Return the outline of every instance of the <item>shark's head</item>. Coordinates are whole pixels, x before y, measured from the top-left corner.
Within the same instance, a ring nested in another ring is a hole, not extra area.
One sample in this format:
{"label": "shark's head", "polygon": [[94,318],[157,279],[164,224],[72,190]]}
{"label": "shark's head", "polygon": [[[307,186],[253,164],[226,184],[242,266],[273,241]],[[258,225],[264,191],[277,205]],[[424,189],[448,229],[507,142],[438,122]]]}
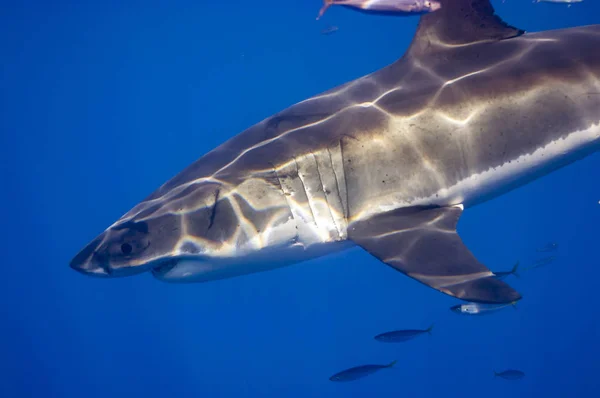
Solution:
{"label": "shark's head", "polygon": [[230,207],[219,201],[220,186],[216,184],[191,185],[162,197],[151,198],[139,204],[91,242],[72,259],[70,266],[77,271],[94,276],[107,277],[132,275],[172,265],[183,258],[194,257],[198,260],[215,250],[215,243],[222,243],[230,240],[238,223]]}
{"label": "shark's head", "polygon": [[88,244],[71,260],[70,267],[87,275],[102,277],[116,277],[132,275],[150,271],[161,280],[189,282],[222,278],[235,271],[236,266],[252,259],[252,255],[279,244],[286,244],[292,235],[280,232],[289,219],[289,210],[279,204],[285,202],[280,192],[270,189],[269,185],[260,180],[252,182],[252,188],[261,187],[257,192],[245,190],[245,185],[226,188],[223,184],[206,182],[183,185],[152,196],[139,204]]}
{"label": "shark's head", "polygon": [[172,260],[177,244],[177,238],[174,234],[170,236],[165,233],[169,229],[173,231],[176,226],[176,217],[169,216],[159,220],[139,220],[133,219],[114,225],[106,230],[81,250],[72,260],[70,264],[71,268],[88,275],[103,277],[125,276],[144,272],[160,266]]}

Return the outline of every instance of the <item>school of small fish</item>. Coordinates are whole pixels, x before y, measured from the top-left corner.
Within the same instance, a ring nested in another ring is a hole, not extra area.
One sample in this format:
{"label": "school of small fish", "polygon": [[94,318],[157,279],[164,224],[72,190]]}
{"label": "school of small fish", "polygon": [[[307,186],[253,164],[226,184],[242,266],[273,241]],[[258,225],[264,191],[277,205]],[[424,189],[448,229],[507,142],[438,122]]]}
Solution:
{"label": "school of small fish", "polygon": [[[339,382],[347,382],[357,380],[365,377],[384,369],[388,369],[394,366],[397,361],[395,360],[387,364],[370,364],[355,366],[336,373],[329,378],[330,381]],[[450,307],[451,311],[457,314],[468,316],[477,316],[493,314],[505,308],[510,307],[516,308],[516,302],[505,304],[488,304],[467,302]],[[403,329],[390,331],[378,334],[373,339],[381,343],[400,343],[408,341],[425,334],[431,335],[434,326],[432,323],[427,329]],[[522,378],[526,375],[523,371],[515,369],[507,369],[502,371],[493,371],[494,376],[507,380],[517,380]],[[510,270],[506,271],[498,271],[494,272],[495,277],[499,279],[503,279],[509,276],[520,277],[519,270],[520,262],[516,262]],[[521,271],[535,269],[551,263],[557,256],[552,256],[544,257],[533,262],[531,266],[526,268],[521,269]],[[535,249],[536,253],[544,253],[555,252],[558,248],[558,243],[551,242]]]}

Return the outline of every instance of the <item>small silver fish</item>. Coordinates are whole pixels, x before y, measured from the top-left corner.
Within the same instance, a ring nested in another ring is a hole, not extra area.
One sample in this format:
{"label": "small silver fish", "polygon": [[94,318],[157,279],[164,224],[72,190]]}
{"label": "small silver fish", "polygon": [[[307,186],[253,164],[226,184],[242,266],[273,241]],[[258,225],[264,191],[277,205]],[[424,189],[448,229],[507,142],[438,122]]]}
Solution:
{"label": "small silver fish", "polygon": [[568,7],[572,7],[570,6],[575,3],[580,3],[584,1],[582,0],[535,0],[532,2],[537,3],[543,2],[547,3],[562,4],[568,4],[567,8]]}
{"label": "small silver fish", "polygon": [[395,365],[397,361],[395,360],[390,363],[386,365],[375,365],[371,364],[354,367],[340,372],[335,374],[328,379],[331,381],[338,382],[342,382],[353,381],[365,377],[382,369],[389,368]]}
{"label": "small silver fish", "polygon": [[538,260],[528,269],[532,269],[539,268],[541,267],[551,263],[556,259],[556,256],[550,256]]}
{"label": "small silver fish", "polygon": [[574,3],[580,3],[584,1],[582,0],[535,0],[532,2],[537,3],[554,3],[558,4],[559,3],[567,4],[570,6],[569,7]]}
{"label": "small silver fish", "polygon": [[493,304],[475,303],[471,303],[461,304],[450,307],[450,310],[454,312],[459,314],[470,315],[483,315],[490,314],[497,311],[509,306],[516,308],[516,300],[515,302],[504,304]]}
{"label": "small silver fish", "polygon": [[517,380],[523,378],[525,375],[523,371],[517,370],[509,369],[501,372],[498,372],[494,371],[495,378],[496,377],[500,377],[509,380]]}
{"label": "small silver fish", "polygon": [[320,10],[316,20],[320,19],[328,8],[333,5],[339,5],[371,13],[405,15],[413,15],[426,13],[436,11],[442,7],[439,1],[433,0],[324,0],[324,5]]}
{"label": "small silver fish", "polygon": [[374,337],[374,339],[381,342],[392,343],[403,342],[414,338],[418,336],[426,333],[430,334],[433,327],[433,324],[430,327],[424,330],[399,330],[387,332],[378,335]]}

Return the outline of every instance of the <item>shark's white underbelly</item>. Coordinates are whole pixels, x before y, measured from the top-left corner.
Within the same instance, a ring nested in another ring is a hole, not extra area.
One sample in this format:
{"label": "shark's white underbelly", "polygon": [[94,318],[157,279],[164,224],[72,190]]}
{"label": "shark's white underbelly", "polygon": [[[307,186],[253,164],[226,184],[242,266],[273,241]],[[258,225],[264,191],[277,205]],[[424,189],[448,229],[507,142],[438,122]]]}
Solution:
{"label": "shark's white underbelly", "polygon": [[[467,208],[498,196],[526,183],[547,174],[555,169],[575,161],[599,149],[600,141],[600,123],[591,125],[588,129],[573,132],[563,138],[555,140],[531,153],[522,155],[515,159],[510,159],[501,165],[471,176],[455,185],[440,191],[437,195],[446,199],[446,205],[462,204]],[[432,197],[425,200],[433,200]]]}
{"label": "shark's white underbelly", "polygon": [[184,258],[177,261],[176,265],[164,270],[154,270],[153,275],[158,279],[169,282],[186,283],[196,283],[229,278],[242,275],[276,269],[351,248],[355,245],[350,240],[337,241],[315,242],[309,246],[305,246],[299,242],[255,251],[245,255],[206,259]]}

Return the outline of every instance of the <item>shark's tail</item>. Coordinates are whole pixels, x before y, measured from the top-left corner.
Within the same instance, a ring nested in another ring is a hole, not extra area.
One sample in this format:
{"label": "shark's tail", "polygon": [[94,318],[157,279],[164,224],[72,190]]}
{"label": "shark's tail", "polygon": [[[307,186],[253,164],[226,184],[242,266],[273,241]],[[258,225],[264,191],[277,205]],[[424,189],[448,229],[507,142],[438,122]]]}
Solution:
{"label": "shark's tail", "polygon": [[319,12],[318,16],[317,16],[316,20],[319,20],[330,6],[332,5],[334,0],[323,0],[323,5]]}
{"label": "shark's tail", "polygon": [[385,366],[389,368],[390,368],[394,366],[397,362],[397,360],[394,360],[387,365]]}
{"label": "shark's tail", "polygon": [[425,330],[427,333],[431,335],[431,332],[434,326],[434,324],[431,324],[430,327]]}

